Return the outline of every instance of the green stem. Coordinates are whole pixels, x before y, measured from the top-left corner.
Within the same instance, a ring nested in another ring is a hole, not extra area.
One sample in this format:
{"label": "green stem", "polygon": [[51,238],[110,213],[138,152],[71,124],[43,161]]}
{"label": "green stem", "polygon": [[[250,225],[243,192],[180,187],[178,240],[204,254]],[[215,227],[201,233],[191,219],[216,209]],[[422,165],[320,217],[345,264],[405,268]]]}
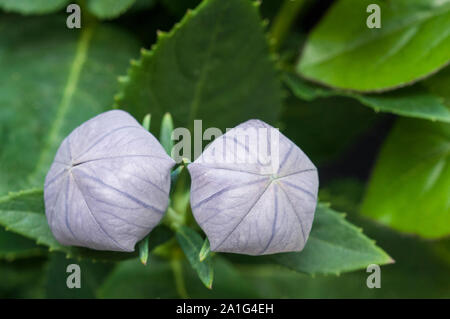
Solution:
{"label": "green stem", "polygon": [[177,292],[180,297],[184,299],[188,299],[189,297],[186,290],[183,274],[182,269],[182,265],[180,259],[175,255],[171,257],[171,262],[170,262],[172,270],[174,274],[175,284]]}
{"label": "green stem", "polygon": [[143,240],[138,243],[138,247],[140,260],[143,265],[147,265],[147,263],[149,255],[149,239],[148,234]]}
{"label": "green stem", "polygon": [[188,220],[188,211],[190,199],[189,187],[188,183],[187,174],[187,165],[189,164],[189,160],[183,159],[183,165],[182,169],[179,173],[178,178],[175,184],[175,188],[171,196],[171,200],[165,216],[163,222],[173,230],[176,231],[180,227],[187,224]]}
{"label": "green stem", "polygon": [[285,0],[280,9],[275,17],[271,28],[269,32],[270,45],[272,52],[276,52],[280,48],[288,33],[295,19],[303,6],[307,1],[305,0]]}
{"label": "green stem", "polygon": [[174,231],[177,231],[178,228],[186,224],[185,215],[186,214],[180,214],[180,213],[169,206],[167,210],[166,215],[163,221],[166,225]]}

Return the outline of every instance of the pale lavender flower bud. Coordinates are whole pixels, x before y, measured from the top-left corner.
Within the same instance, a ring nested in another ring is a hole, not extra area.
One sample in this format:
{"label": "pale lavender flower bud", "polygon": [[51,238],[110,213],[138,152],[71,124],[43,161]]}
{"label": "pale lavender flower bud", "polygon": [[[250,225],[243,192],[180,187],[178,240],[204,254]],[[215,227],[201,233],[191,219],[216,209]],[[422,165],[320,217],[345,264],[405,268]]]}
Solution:
{"label": "pale lavender flower bud", "polygon": [[53,163],[46,177],[44,193],[46,216],[51,229],[56,239],[63,245],[81,246],[99,250],[124,251],[133,251],[136,243],[144,237],[159,223],[168,205],[168,198],[170,187],[170,172],[174,162],[166,153],[155,137],[147,131],[128,113],[118,110],[113,110],[99,115],[89,120],[74,130],[69,136],[64,139],[57,152]]}
{"label": "pale lavender flower bud", "polygon": [[302,250],[308,238],[314,218],[319,183],[317,169],[300,148],[274,128],[260,120],[250,120],[236,127],[214,141],[209,146],[197,160],[188,166],[192,178],[191,195],[191,207],[196,220],[208,237],[212,251],[239,253],[253,255],[259,255]]}

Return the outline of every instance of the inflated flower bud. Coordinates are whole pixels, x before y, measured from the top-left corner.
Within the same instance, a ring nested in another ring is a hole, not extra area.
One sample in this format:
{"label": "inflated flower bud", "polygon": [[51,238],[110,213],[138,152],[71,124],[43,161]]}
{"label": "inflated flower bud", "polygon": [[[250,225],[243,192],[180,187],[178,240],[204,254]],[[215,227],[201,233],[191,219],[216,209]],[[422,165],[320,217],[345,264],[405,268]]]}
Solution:
{"label": "inflated flower bud", "polygon": [[170,171],[175,163],[166,153],[155,137],[147,131],[128,113],[118,110],[113,110],[96,116],[75,129],[69,136],[64,139],[57,152],[53,163],[46,177],[44,193],[47,220],[56,239],[63,245],[81,246],[99,250],[124,251],[133,251],[135,244],[149,233],[160,221],[168,205],[168,198],[170,187]]}
{"label": "inflated flower bud", "polygon": [[318,188],[318,174],[316,168],[300,148],[274,128],[260,120],[250,120],[236,127],[214,141],[209,146],[197,160],[188,166],[192,178],[191,195],[191,207],[196,220],[208,237],[212,251],[239,253],[253,255],[259,255],[302,250],[308,238],[314,218]]}

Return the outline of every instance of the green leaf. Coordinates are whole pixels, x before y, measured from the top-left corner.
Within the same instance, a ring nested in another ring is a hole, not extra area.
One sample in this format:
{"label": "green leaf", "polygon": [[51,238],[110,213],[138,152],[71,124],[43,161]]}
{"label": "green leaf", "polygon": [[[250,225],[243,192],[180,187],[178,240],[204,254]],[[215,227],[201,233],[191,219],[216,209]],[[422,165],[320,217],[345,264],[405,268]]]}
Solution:
{"label": "green leaf", "polygon": [[384,247],[388,247],[390,254],[395,257],[396,263],[385,267],[381,267],[381,289],[369,289],[366,284],[369,274],[365,269],[336,276],[317,275],[313,278],[304,274],[287,271],[280,271],[279,267],[269,266],[250,265],[240,266],[241,274],[247,285],[251,286],[265,298],[373,298],[450,298],[450,286],[449,265],[434,254],[433,249],[437,243],[430,241],[425,241],[413,236],[405,236],[373,221],[355,214],[350,216],[358,225],[362,225],[369,237],[376,238],[378,243]]}
{"label": "green leaf", "polygon": [[160,138],[159,140],[161,144],[166,151],[169,156],[171,156],[171,152],[173,147],[172,133],[174,129],[173,119],[172,118],[170,114],[171,113],[165,113],[163,117],[161,125]]}
{"label": "green leaf", "polygon": [[213,265],[210,259],[206,259],[201,263],[199,259],[199,255],[203,245],[203,240],[199,234],[190,228],[185,226],[181,226],[177,231],[176,237],[180,245],[192,267],[195,269],[200,279],[207,288],[211,289],[213,281]]}
{"label": "green leaf", "polygon": [[116,106],[127,110],[137,118],[141,118],[147,113],[151,113],[156,125],[152,127],[152,132],[159,133],[159,124],[164,113],[170,112],[177,126],[192,128],[194,120],[201,118],[203,127],[217,127],[223,130],[255,117],[273,124],[277,117],[281,103],[281,91],[274,67],[268,52],[266,40],[257,7],[248,0],[205,0],[194,10],[189,12],[169,33],[159,33],[158,41],[151,51],[143,50],[139,60],[133,62],[127,76],[121,78],[121,89],[116,98]]}
{"label": "green leaf", "polygon": [[[72,259],[67,259],[65,255],[60,253],[56,253],[51,255],[47,269],[45,278],[46,298],[69,299],[81,298],[84,299],[96,297],[97,290],[107,276],[113,269],[113,264],[98,262],[94,263],[90,261],[80,261]],[[75,264],[80,267],[80,288],[73,288],[71,289],[67,287],[67,281],[68,277],[71,273],[67,271],[67,265]]]}
{"label": "green leaf", "polygon": [[380,94],[361,94],[345,91],[333,90],[313,84],[304,80],[299,77],[292,74],[286,73],[282,79],[291,90],[293,94],[299,98],[307,101],[311,101],[317,98],[337,96],[344,96],[353,98],[376,111],[386,112],[404,116],[427,119],[435,121],[450,122],[450,103],[446,105],[440,96],[432,92],[420,84],[410,87],[401,89],[391,92]]}
{"label": "green leaf", "polygon": [[393,129],[382,148],[369,185],[362,207],[363,214],[373,218],[382,223],[400,231],[417,234],[427,238],[439,238],[450,234],[450,208],[449,204],[450,184],[450,126],[447,124],[405,119],[401,119]]}
{"label": "green leaf", "polygon": [[33,241],[23,237],[0,228],[0,259],[5,259],[9,261],[14,260],[20,258],[24,258],[36,256],[43,255],[45,254],[45,250],[38,246]]}
{"label": "green leaf", "polygon": [[318,98],[325,98],[330,97],[337,96],[341,94],[349,94],[345,91],[332,90],[328,88],[314,84],[303,79],[297,75],[290,72],[284,72],[282,79],[284,83],[296,97],[306,101],[312,101]]}
{"label": "green leaf", "polygon": [[[23,14],[43,14],[53,12],[61,9],[69,3],[69,0],[8,0],[0,0],[0,9],[7,11],[15,12]],[[60,26],[65,28],[65,24]]]}
{"label": "green leaf", "polygon": [[[450,29],[450,1],[408,0],[385,1],[377,0],[341,0],[336,2],[320,23],[312,32],[305,46],[302,57],[297,66],[297,71],[307,78],[329,86],[360,91],[380,91],[401,87],[424,78],[447,64],[450,59],[450,37],[448,33]],[[366,11],[367,6],[373,3],[381,6],[381,28],[369,29],[366,24],[366,20],[369,15]]]}
{"label": "green leaf", "polygon": [[144,128],[148,131],[150,130],[151,122],[151,114],[147,114],[144,118],[142,124]]}
{"label": "green leaf", "polygon": [[[449,298],[450,291],[449,265],[434,252],[435,248],[446,241],[425,241],[415,236],[406,236],[359,214],[359,209],[357,205],[361,200],[361,182],[356,180],[347,180],[335,179],[331,188],[327,182],[328,197],[335,207],[337,202],[341,208],[349,211],[348,220],[364,228],[364,233],[371,238],[376,238],[378,245],[386,248],[395,259],[396,263],[385,267],[381,267],[381,289],[370,289],[366,287],[366,281],[369,275],[365,269],[336,276],[317,275],[313,278],[304,274],[285,271],[280,271],[279,267],[246,265],[239,268],[245,280],[266,298]],[[318,196],[323,200],[322,196],[323,188]],[[342,197],[347,197],[344,202]]]}
{"label": "green leaf", "polygon": [[445,105],[450,109],[450,67],[448,67],[423,82],[424,85],[434,94],[442,98]]}
{"label": "green leaf", "polygon": [[187,168],[187,163],[183,161],[183,165],[178,166],[178,168],[172,172],[171,177],[172,182],[171,187],[171,207],[169,207],[169,213],[172,207],[177,214],[181,214],[182,218],[186,218],[186,213],[189,208],[190,202],[190,186],[191,184],[190,175]]}
{"label": "green leaf", "polygon": [[214,285],[213,289],[209,289],[203,286],[198,284],[198,280],[197,275],[190,265],[186,263],[184,269],[186,286],[188,293],[191,298],[213,298],[218,299],[241,298],[259,298],[263,297],[258,290],[254,289],[246,279],[241,274],[235,266],[224,258],[217,254],[213,260],[212,259],[215,274]]}
{"label": "green leaf", "polygon": [[199,261],[202,262],[206,259],[211,255],[210,247],[210,243],[208,239],[209,238],[205,238],[203,244],[199,253]]}
{"label": "green leaf", "polygon": [[65,248],[58,243],[53,236],[48,225],[47,220],[44,214],[44,206],[42,189],[31,189],[31,190],[16,192],[0,198],[0,224],[4,226],[8,231],[12,231],[30,239],[35,240],[37,244],[41,244],[49,247],[50,250],[65,250]]}
{"label": "green leaf", "polygon": [[[85,248],[64,246],[58,243],[51,232],[44,211],[44,206],[43,193],[42,189],[29,189],[31,190],[22,191],[10,194],[0,198],[0,225],[4,226],[7,230],[21,235],[32,240],[41,245],[47,246],[50,251],[59,251],[64,253],[70,258],[90,259],[102,261],[114,261],[137,257],[137,253],[129,253],[102,251],[93,250]],[[153,231],[154,233],[152,241],[158,242],[164,241],[161,237],[166,238],[165,231],[157,231],[156,227]],[[149,247],[153,246],[149,243]]]}
{"label": "green leaf", "polygon": [[381,265],[393,262],[391,258],[380,248],[375,245],[374,241],[365,236],[360,229],[345,220],[344,216],[334,211],[324,204],[319,204],[317,208],[314,223],[307,243],[303,251],[299,252],[276,254],[270,256],[271,261],[296,271],[312,274],[339,274],[343,272],[366,268],[369,264],[377,264]]}
{"label": "green leaf", "polygon": [[[76,127],[88,119],[109,108],[113,103],[113,95],[117,88],[116,76],[126,68],[130,57],[138,48],[137,43],[129,35],[111,27],[85,24],[80,30],[66,29],[64,18],[49,16],[20,19],[16,16],[4,16],[0,22],[0,31],[2,35],[0,39],[0,144],[0,196],[10,191],[42,186],[47,171],[62,140]],[[116,46],[117,41],[124,45]]]}
{"label": "green leaf", "polygon": [[129,9],[135,2],[135,0],[88,0],[87,7],[90,12],[97,17],[101,19],[111,19],[115,18],[119,16]]}
{"label": "green leaf", "polygon": [[145,265],[147,265],[149,254],[153,249],[169,240],[173,237],[173,234],[167,226],[159,225],[152,230],[138,245],[139,255],[141,262]]}
{"label": "green leaf", "polygon": [[185,168],[184,165],[181,165],[176,168],[176,169],[171,172],[171,192],[176,188],[177,182],[179,177],[181,173]]}
{"label": "green leaf", "polygon": [[143,240],[138,243],[139,257],[140,260],[143,265],[147,265],[149,254],[149,236],[147,235]]}

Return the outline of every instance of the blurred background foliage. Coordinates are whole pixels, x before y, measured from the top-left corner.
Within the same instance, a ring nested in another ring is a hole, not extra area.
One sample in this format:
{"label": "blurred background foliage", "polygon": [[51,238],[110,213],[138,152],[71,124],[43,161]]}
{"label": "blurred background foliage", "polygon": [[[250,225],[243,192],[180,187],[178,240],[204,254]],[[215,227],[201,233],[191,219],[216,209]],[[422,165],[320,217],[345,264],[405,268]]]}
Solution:
{"label": "blurred background foliage", "polygon": [[[195,10],[200,0],[95,0],[77,1],[82,7],[82,31],[65,29],[67,0],[0,0],[0,142],[0,199],[9,192],[40,185],[59,143],[78,123],[115,105],[130,111],[139,121],[147,113],[152,113],[152,131],[158,133],[161,116],[170,110],[176,125],[190,125],[189,120],[203,118],[207,126],[230,127],[250,117],[259,117],[279,127],[283,133],[299,145],[318,167],[320,175],[320,201],[330,203],[334,210],[347,213],[347,220],[359,227],[395,260],[394,264],[382,266],[382,289],[367,289],[365,269],[338,275],[303,274],[271,263],[256,263],[250,258],[222,254],[214,256],[214,281],[212,291],[204,287],[185,258],[169,260],[153,253],[145,267],[137,259],[115,262],[69,259],[64,255],[89,256],[79,251],[49,252],[47,248],[2,227],[0,231],[0,298],[175,298],[187,296],[197,298],[450,298],[450,67],[446,67],[450,59],[450,1],[406,0],[322,0],[261,0],[255,8],[261,18],[251,15],[241,0],[233,0],[229,6],[216,0],[205,0],[204,10]],[[382,27],[379,31],[366,28],[366,6],[377,2],[382,8]],[[78,262],[82,269],[82,289],[66,289],[66,265]],[[212,57],[212,61],[203,71],[204,89],[197,95],[194,84],[203,61]],[[216,23],[221,28],[215,48],[206,51]],[[208,6],[222,6],[222,21],[207,10]],[[77,62],[83,63],[83,70],[77,70]],[[37,239],[51,247],[46,238]],[[78,87],[68,86],[72,78]],[[183,255],[178,247],[172,253]]]}

